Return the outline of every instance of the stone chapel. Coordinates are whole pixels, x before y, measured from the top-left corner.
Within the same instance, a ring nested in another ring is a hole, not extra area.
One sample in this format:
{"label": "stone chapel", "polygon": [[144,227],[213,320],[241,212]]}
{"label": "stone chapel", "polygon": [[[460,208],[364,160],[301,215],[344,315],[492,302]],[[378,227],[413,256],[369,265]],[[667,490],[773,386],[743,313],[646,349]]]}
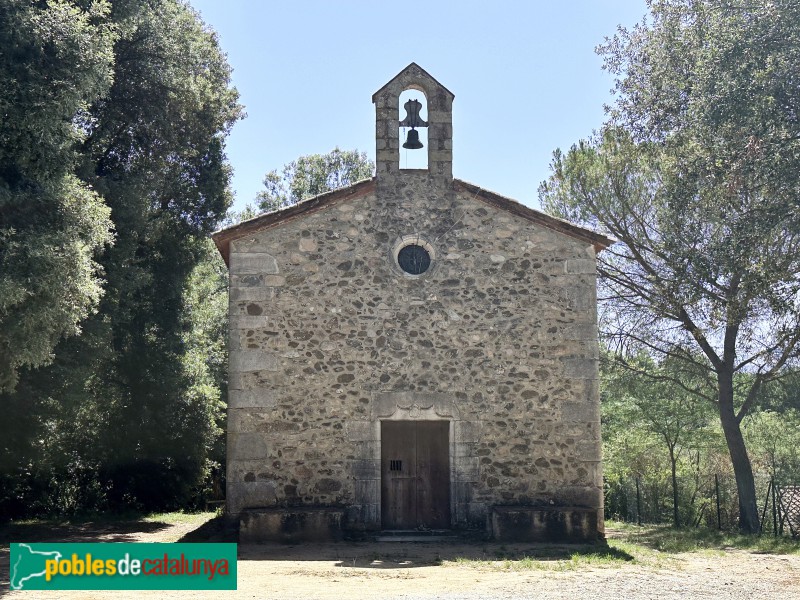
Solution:
{"label": "stone chapel", "polygon": [[[230,348],[227,432],[227,513],[241,519],[241,540],[335,539],[381,531],[478,530],[499,541],[592,540],[603,536],[603,520],[596,296],[596,254],[614,241],[452,176],[452,93],[413,62],[372,96],[376,111],[376,175],[368,179],[219,231],[212,236],[230,272]],[[405,147],[428,153],[427,169],[400,169],[401,131],[408,135]],[[407,89],[418,91],[421,103],[407,102],[402,116],[398,98]],[[427,127],[427,142],[422,149],[416,133]],[[418,111],[424,101],[427,120]]]}

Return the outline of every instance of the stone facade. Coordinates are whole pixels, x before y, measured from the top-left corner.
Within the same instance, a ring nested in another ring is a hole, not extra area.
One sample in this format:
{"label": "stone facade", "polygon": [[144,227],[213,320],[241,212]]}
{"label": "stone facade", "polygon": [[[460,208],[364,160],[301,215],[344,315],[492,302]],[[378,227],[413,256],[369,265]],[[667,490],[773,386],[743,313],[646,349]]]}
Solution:
{"label": "stone facade", "polygon": [[[598,388],[595,253],[611,240],[540,213],[452,177],[451,93],[413,63],[376,94],[377,177],[215,234],[215,240],[230,267],[230,367],[227,510],[234,515],[252,508],[328,507],[343,511],[344,528],[366,530],[381,529],[381,421],[443,420],[449,422],[450,510],[452,527],[486,527],[493,507],[580,507],[595,510],[597,531],[602,532],[602,482]],[[429,170],[399,170],[398,94],[409,87],[422,91],[428,102]],[[396,253],[410,242],[424,247],[432,258],[429,270],[410,276],[399,267]]]}

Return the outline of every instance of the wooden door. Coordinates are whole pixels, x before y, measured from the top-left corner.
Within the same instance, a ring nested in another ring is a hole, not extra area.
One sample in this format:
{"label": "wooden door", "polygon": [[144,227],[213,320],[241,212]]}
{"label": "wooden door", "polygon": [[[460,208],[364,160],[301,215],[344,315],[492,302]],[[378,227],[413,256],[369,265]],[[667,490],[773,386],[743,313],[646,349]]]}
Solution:
{"label": "wooden door", "polygon": [[450,518],[449,421],[384,421],[381,428],[382,482],[382,520],[384,529],[449,528]]}

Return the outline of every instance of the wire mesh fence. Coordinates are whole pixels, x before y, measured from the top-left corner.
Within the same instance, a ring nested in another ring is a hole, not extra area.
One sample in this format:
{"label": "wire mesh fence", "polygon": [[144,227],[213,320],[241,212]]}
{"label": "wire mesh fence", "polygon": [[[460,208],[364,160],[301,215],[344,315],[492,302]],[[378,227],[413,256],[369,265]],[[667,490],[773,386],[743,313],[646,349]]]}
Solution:
{"label": "wire mesh fence", "polygon": [[[734,531],[738,526],[738,496],[735,479],[732,475],[714,474],[709,476],[677,477],[675,487],[670,476],[641,474],[626,477],[606,478],[604,482],[605,488],[605,513],[607,518],[641,524],[671,524],[683,527],[703,527]],[[800,538],[800,485],[792,482],[773,481],[767,474],[755,474],[757,500],[762,532],[777,535],[790,535]]]}
{"label": "wire mesh fence", "polygon": [[794,484],[781,484],[773,479],[769,484],[761,512],[761,524],[762,532],[771,532],[775,535],[790,535],[794,538],[800,538],[800,485]]}

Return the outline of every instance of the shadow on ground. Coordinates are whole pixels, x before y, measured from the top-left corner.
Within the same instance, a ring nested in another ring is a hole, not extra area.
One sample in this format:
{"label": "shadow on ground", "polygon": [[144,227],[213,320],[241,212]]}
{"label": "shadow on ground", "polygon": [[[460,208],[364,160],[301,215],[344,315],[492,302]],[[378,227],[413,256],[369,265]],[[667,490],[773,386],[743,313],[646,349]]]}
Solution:
{"label": "shadow on ground", "polygon": [[26,542],[31,543],[46,541],[55,542],[128,542],[135,541],[136,534],[145,533],[153,533],[169,527],[168,523],[136,520],[129,521],[109,522],[57,523],[41,521],[6,524],[0,527],[0,546],[7,547],[10,542]]}
{"label": "shadow on ground", "polygon": [[[341,560],[335,564],[341,567],[382,569],[403,569],[439,565],[445,563],[506,563],[510,567],[530,561],[546,562],[601,559],[605,561],[631,561],[634,557],[623,551],[611,548],[604,544],[586,545],[512,544],[463,542],[432,544],[414,542],[412,543],[375,544],[351,548],[362,552],[352,558]],[[346,552],[346,547],[338,550]]]}
{"label": "shadow on ground", "polygon": [[65,543],[82,542],[135,542],[140,533],[155,533],[170,527],[169,523],[145,521],[135,519],[105,522],[90,521],[78,523],[40,521],[0,524],[0,594],[8,589],[9,579],[10,543],[28,543],[51,542]]}
{"label": "shadow on ground", "polygon": [[369,542],[362,541],[325,544],[301,544],[297,545],[267,544],[248,544],[239,546],[239,560],[288,561],[315,561],[332,562],[339,567],[365,569],[403,569],[434,566],[446,563],[507,563],[511,566],[528,561],[544,562],[586,560],[620,561],[625,562],[633,560],[631,554],[600,544],[587,546],[574,545],[515,544],[479,543],[466,541],[446,542]]}
{"label": "shadow on ground", "polygon": [[[630,554],[601,542],[594,544],[503,544],[456,537],[454,541],[385,542],[367,541],[347,541],[332,543],[281,544],[277,543],[255,544],[239,544],[239,560],[268,561],[326,562],[334,566],[344,568],[386,570],[437,566],[446,563],[470,563],[529,568],[531,560],[541,562],[595,560],[624,562],[634,560]],[[172,525],[162,522],[154,522],[132,519],[106,522],[98,521],[75,523],[36,522],[11,524],[0,526],[0,591],[8,586],[9,562],[8,543],[13,542],[126,542],[137,541],[143,533],[156,534],[147,541],[160,541],[158,534],[163,530],[165,539]],[[239,524],[221,515],[206,521],[185,534],[176,541],[188,543],[237,542]]]}
{"label": "shadow on ground", "polygon": [[[348,568],[395,569],[435,566],[446,562],[521,561],[525,560],[548,561],[561,561],[581,558],[626,561],[634,560],[631,555],[618,549],[610,547],[604,542],[592,544],[504,544],[457,538],[453,541],[378,542],[370,541],[344,541],[336,543],[313,543],[291,544],[272,543],[239,545],[239,560],[286,561],[316,561],[333,562],[336,566]],[[237,524],[219,515],[183,536],[179,542],[237,542]]]}
{"label": "shadow on ground", "polygon": [[234,543],[238,542],[238,526],[236,522],[222,515],[219,515],[205,522],[197,528],[184,535],[177,541],[183,543],[213,543],[223,542]]}

